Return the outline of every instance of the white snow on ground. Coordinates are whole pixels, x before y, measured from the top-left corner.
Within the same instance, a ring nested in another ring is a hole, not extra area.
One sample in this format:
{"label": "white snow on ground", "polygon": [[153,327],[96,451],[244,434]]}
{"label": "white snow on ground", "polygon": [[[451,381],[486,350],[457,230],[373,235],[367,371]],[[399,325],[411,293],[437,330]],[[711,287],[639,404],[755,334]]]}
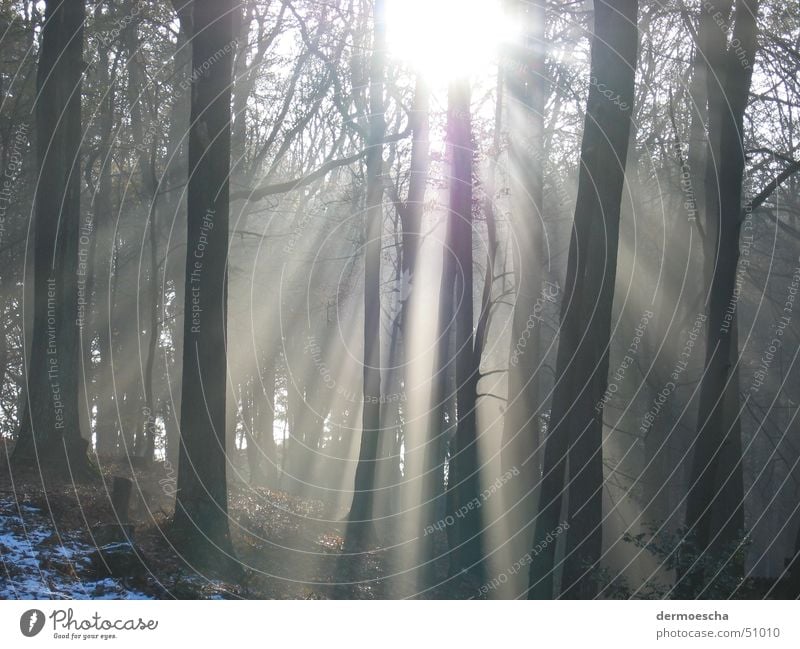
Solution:
{"label": "white snow on ground", "polygon": [[88,557],[95,548],[80,539],[74,533],[57,533],[49,517],[39,509],[25,505],[18,505],[13,500],[0,498],[0,600],[17,599],[150,599],[145,594],[132,590],[117,579],[110,578],[91,580],[79,578],[76,574],[81,574],[88,563]]}

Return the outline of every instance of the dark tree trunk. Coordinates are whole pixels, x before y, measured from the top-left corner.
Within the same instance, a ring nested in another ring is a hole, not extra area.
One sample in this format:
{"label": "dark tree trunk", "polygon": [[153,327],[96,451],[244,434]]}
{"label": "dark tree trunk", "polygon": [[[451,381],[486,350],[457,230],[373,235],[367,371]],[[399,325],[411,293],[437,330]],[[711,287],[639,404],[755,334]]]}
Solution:
{"label": "dark tree trunk", "polygon": [[[424,418],[411,402],[418,403],[421,396],[409,363],[410,335],[413,304],[415,304],[414,281],[420,244],[421,228],[430,164],[430,88],[421,73],[416,79],[410,123],[412,130],[412,143],[408,193],[406,201],[401,203],[396,199],[402,230],[399,253],[398,304],[396,319],[392,326],[389,363],[389,401],[382,418],[388,423],[391,436],[384,431],[385,482],[396,485],[405,479],[407,487],[421,477],[423,456],[419,424]],[[407,513],[410,524],[405,527],[408,532],[419,525],[418,510],[412,507]],[[400,476],[399,461],[401,443],[405,445],[405,476]],[[431,520],[423,526],[435,522]],[[401,407],[403,415],[401,424]]]}
{"label": "dark tree trunk", "polygon": [[233,384],[229,377],[226,382],[227,390],[225,414],[225,453],[230,464],[234,467],[238,467],[237,430],[241,412],[240,409],[239,386]]}
{"label": "dark tree trunk", "polygon": [[235,566],[228,524],[226,470],[225,414],[227,373],[226,369],[227,267],[229,206],[230,137],[233,19],[234,0],[194,0],[193,5],[194,37],[191,124],[189,135],[189,156],[188,217],[182,394],[181,425],[181,443],[174,528],[181,549],[212,566],[233,570]]}
{"label": "dark tree trunk", "polygon": [[[602,445],[602,408],[596,409],[607,386],[609,340],[617,258],[620,210],[630,132],[638,38],[636,0],[596,0],[591,55],[591,79],[582,145],[578,192],[562,308],[554,397],[544,456],[543,479],[533,545],[544,548],[531,561],[529,597],[546,599],[553,597],[555,542],[550,540],[559,528],[566,465],[569,460],[569,522],[561,595],[569,597],[592,597],[597,587],[591,572],[601,555],[603,462]],[[615,102],[602,93],[603,88],[615,89]]]}
{"label": "dark tree trunk", "polygon": [[[704,126],[706,112],[705,71],[703,57],[697,49],[692,60],[692,75],[689,87],[689,102],[691,109],[688,155],[684,157],[674,114],[676,106],[670,105],[678,172],[682,208],[676,211],[665,242],[663,259],[664,267],[655,297],[654,317],[648,325],[646,339],[652,366],[646,377],[651,403],[668,383],[675,366],[675,353],[685,342],[681,337],[693,327],[692,322],[697,313],[695,306],[701,299],[694,277],[702,274],[702,240],[697,222],[702,222],[702,197],[701,188],[703,176]],[[642,522],[648,525],[660,525],[676,518],[676,510],[671,501],[673,495],[677,460],[677,449],[682,442],[679,427],[681,418],[674,403],[670,402],[644,434],[645,466],[640,476],[643,495]]]}
{"label": "dark tree trunk", "polygon": [[[101,143],[98,157],[100,166],[97,191],[94,197],[95,226],[94,237],[94,308],[92,314],[91,327],[97,338],[99,360],[95,370],[96,394],[96,452],[98,456],[110,457],[116,454],[118,437],[117,418],[115,409],[111,360],[111,277],[114,253],[114,221],[112,171],[112,135],[114,124],[114,106],[115,94],[113,85],[105,95],[102,108],[100,130]],[[101,46],[99,68],[102,80],[108,80],[109,49]]]}
{"label": "dark tree trunk", "polygon": [[149,306],[149,333],[144,380],[144,448],[141,456],[147,465],[155,460],[155,444],[156,440],[155,411],[156,406],[154,398],[155,367],[160,333],[159,315],[161,311],[161,285],[159,278],[157,257],[156,214],[156,207],[157,195],[153,195],[148,222],[149,238],[148,246],[149,254],[150,294],[151,302]]}
{"label": "dark tree trunk", "polygon": [[[405,475],[401,493],[404,510],[403,538],[423,539],[419,532],[435,522],[434,508],[428,504],[432,494],[425,493],[425,451],[430,435],[431,427],[426,424],[425,399],[428,386],[419,382],[417,369],[420,359],[413,353],[412,324],[420,320],[417,314],[427,307],[420,299],[420,292],[415,286],[421,229],[430,164],[430,90],[423,76],[417,75],[413,109],[411,116],[413,130],[409,186],[407,199],[400,210],[402,233],[401,265],[403,277],[400,282],[406,282],[406,300],[402,303],[399,316],[399,327],[402,340],[402,354],[401,358],[404,401],[403,405],[404,415],[403,434],[405,442]],[[421,559],[431,554],[416,542],[417,551],[409,553],[415,568],[424,563]],[[425,580],[420,579],[413,592],[421,591]]]}
{"label": "dark tree trunk", "polygon": [[[413,126],[410,174],[408,195],[405,207],[401,212],[401,223],[403,232],[402,245],[402,268],[413,283],[413,276],[416,271],[420,242],[421,226],[430,165],[430,90],[424,78],[420,75],[416,79],[413,110],[410,118]],[[401,323],[406,332],[409,319],[407,314],[409,303],[407,299],[403,304]]]}
{"label": "dark tree trunk", "polygon": [[546,3],[542,0],[527,2],[516,0],[511,5],[513,18],[524,28],[521,42],[514,44],[510,65],[506,69],[509,103],[508,107],[511,137],[509,144],[512,190],[511,222],[514,236],[512,247],[517,291],[512,320],[509,358],[507,400],[503,424],[501,458],[503,472],[511,471],[517,474],[504,489],[511,562],[526,556],[532,537],[531,523],[535,514],[535,490],[541,476],[538,447],[542,403],[539,376],[542,365],[540,341],[543,282],[543,246],[544,124],[546,86],[545,71],[545,35]]}
{"label": "dark tree trunk", "polygon": [[258,444],[260,433],[256,428],[258,424],[257,406],[255,401],[256,389],[256,377],[251,376],[246,383],[241,386],[240,394],[243,428],[246,444],[246,455],[249,473],[249,481],[251,485],[263,484],[265,479],[260,462]]}
{"label": "dark tree trunk", "polygon": [[92,472],[86,451],[87,441],[81,437],[78,402],[78,385],[80,373],[80,350],[77,317],[80,210],[80,160],[83,27],[85,9],[83,0],[47,0],[37,79],[38,94],[36,105],[37,150],[40,178],[35,198],[34,229],[34,309],[31,351],[27,369],[27,402],[23,412],[20,433],[14,453],[14,462],[20,464],[38,462],[44,471],[68,472],[74,477],[87,477]]}
{"label": "dark tree trunk", "polygon": [[476,419],[477,386],[479,377],[480,354],[475,345],[474,330],[472,215],[473,150],[470,109],[470,86],[466,80],[452,83],[449,91],[448,108],[448,144],[450,159],[450,214],[448,226],[453,250],[446,250],[444,254],[453,254],[455,265],[454,281],[449,290],[454,291],[455,307],[455,345],[457,421],[454,442],[451,446],[450,470],[448,484],[448,510],[455,518],[454,532],[455,546],[451,546],[450,560],[452,573],[469,571],[482,578],[482,529],[480,508],[467,506],[480,495],[479,458]]}
{"label": "dark tree trunk", "polygon": [[272,349],[267,352],[270,356],[264,368],[259,381],[255,388],[256,392],[255,399],[257,404],[258,430],[259,436],[257,441],[260,465],[264,478],[264,485],[272,487],[277,484],[278,470],[277,446],[274,437],[276,370],[275,361]]}
{"label": "dark tree trunk", "polygon": [[[130,108],[130,121],[133,138],[137,146],[137,164],[140,177],[142,195],[147,202],[147,223],[149,258],[149,303],[145,309],[137,302],[136,314],[148,312],[147,326],[148,334],[143,381],[142,429],[137,431],[136,456],[147,464],[154,460],[155,448],[155,435],[154,370],[159,337],[159,315],[161,308],[161,285],[158,279],[158,246],[157,242],[159,183],[156,174],[156,160],[159,144],[158,138],[152,128],[152,118],[145,109],[145,96],[151,86],[147,83],[138,31],[140,22],[137,18],[127,26],[124,32],[128,61],[128,100]],[[137,338],[142,327],[140,323],[137,329]]]}
{"label": "dark tree trunk", "polygon": [[232,150],[232,157],[234,169],[238,171],[242,169],[246,147],[246,110],[251,88],[250,88],[247,64],[250,19],[249,15],[250,3],[246,1],[239,4],[234,15],[234,31],[237,41],[237,50],[234,60],[232,98],[233,121],[231,138]]}
{"label": "dark tree trunk", "polygon": [[385,72],[385,0],[375,0],[373,52],[371,57],[369,135],[367,162],[367,196],[365,260],[363,402],[361,446],[354,484],[354,495],[347,528],[346,543],[349,547],[359,547],[372,544],[376,541],[373,513],[374,490],[380,431],[380,400],[381,392],[380,339],[381,312],[380,305],[380,263],[383,216],[382,142],[385,130],[384,76]]}
{"label": "dark tree trunk", "polygon": [[[439,503],[444,495],[444,470],[447,445],[456,426],[449,407],[452,400],[451,376],[454,361],[452,353],[454,326],[454,304],[455,262],[452,252],[454,247],[453,234],[449,218],[445,225],[445,235],[442,243],[443,253],[434,343],[435,357],[431,382],[432,392],[430,402],[429,430],[424,434],[421,451],[422,461],[421,492],[419,507],[419,521],[415,531],[418,535],[418,552],[417,580],[419,591],[436,586],[434,534],[430,531],[439,520]],[[451,530],[447,528],[448,540],[452,537]]]}
{"label": "dark tree trunk", "polygon": [[[181,410],[180,397],[182,389],[182,376],[183,340],[185,289],[185,252],[187,226],[186,217],[185,192],[166,192],[165,198],[164,215],[171,215],[165,243],[165,283],[170,282],[174,290],[173,312],[169,320],[170,332],[173,343],[173,358],[169,372],[169,393],[171,398],[170,419],[167,430],[179,428]],[[171,105],[167,147],[167,160],[162,180],[170,187],[178,186],[185,181],[188,165],[186,134],[189,130],[191,109],[190,104],[190,92],[174,92]],[[173,65],[173,87],[176,91],[188,85],[192,66],[192,0],[171,0],[179,25]]]}
{"label": "dark tree trunk", "polygon": [[[733,36],[745,53],[746,63],[726,44],[726,32],[715,22],[716,27],[709,29],[709,42],[699,43],[709,64],[708,84],[709,148],[705,193],[707,236],[710,245],[706,265],[711,282],[707,302],[706,360],[700,386],[697,427],[687,500],[686,523],[690,545],[689,564],[680,567],[685,588],[692,594],[707,586],[703,566],[713,562],[714,557],[703,557],[706,552],[725,548],[720,560],[728,564],[732,544],[740,540],[744,525],[742,503],[731,501],[743,496],[741,485],[741,441],[738,420],[739,403],[738,382],[738,343],[736,339],[736,292],[740,262],[740,237],[743,229],[751,238],[753,226],[749,210],[742,211],[744,160],[743,122],[752,79],[752,67],[757,47],[758,0],[738,0],[735,4],[735,25]],[[717,2],[715,8],[729,16],[731,2]],[[712,566],[708,568],[715,575],[718,570]]]}

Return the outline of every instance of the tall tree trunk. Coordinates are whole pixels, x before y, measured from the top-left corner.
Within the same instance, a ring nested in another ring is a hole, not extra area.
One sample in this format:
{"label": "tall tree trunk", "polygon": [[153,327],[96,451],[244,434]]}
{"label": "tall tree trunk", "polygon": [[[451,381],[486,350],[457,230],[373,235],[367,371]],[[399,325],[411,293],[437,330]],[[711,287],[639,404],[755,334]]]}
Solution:
{"label": "tall tree trunk", "polygon": [[[255,475],[257,480],[263,478],[263,486],[273,487],[277,484],[278,470],[277,448],[274,436],[274,422],[276,371],[274,353],[272,349],[267,352],[269,356],[260,378],[254,388],[255,392],[254,399],[257,405],[257,430],[256,445],[258,452],[260,472],[258,469]],[[251,472],[251,482],[254,477]]]}
{"label": "tall tree trunk", "polygon": [[249,473],[249,483],[254,486],[262,486],[266,480],[261,464],[260,439],[261,435],[259,415],[259,403],[257,397],[261,386],[257,384],[258,378],[252,375],[246,383],[241,386],[241,396],[243,427],[246,444],[246,455]]}
{"label": "tall tree trunk", "polygon": [[[388,377],[390,399],[383,416],[393,434],[389,435],[384,431],[385,462],[389,466],[385,472],[387,481],[392,485],[402,480],[398,463],[401,441],[405,448],[404,462],[407,485],[421,477],[423,457],[420,431],[411,431],[423,419],[409,402],[422,396],[414,384],[415,378],[409,363],[410,335],[415,277],[430,164],[430,90],[423,74],[418,74],[416,78],[413,105],[409,120],[412,131],[412,142],[408,194],[405,202],[396,201],[402,229],[399,254],[398,303],[396,319],[392,326]],[[417,509],[413,508],[409,511],[410,525],[405,528],[413,531],[420,522]],[[403,410],[403,424],[400,417],[401,401]],[[435,521],[429,520],[423,527]]]}
{"label": "tall tree trunk", "polygon": [[[142,430],[137,430],[135,454],[147,463],[153,462],[155,449],[155,406],[153,394],[154,371],[159,335],[159,315],[161,308],[160,284],[158,278],[157,224],[159,183],[156,174],[156,159],[159,142],[152,128],[152,117],[144,107],[148,86],[142,56],[138,30],[140,21],[137,16],[124,30],[124,38],[127,50],[128,64],[128,100],[130,108],[130,121],[133,138],[137,146],[137,163],[141,185],[141,191],[146,201],[148,214],[146,226],[148,233],[150,302],[147,309],[141,309],[137,301],[137,313],[149,312],[147,327],[149,336],[146,346],[147,351],[144,372],[142,377],[143,389]],[[134,9],[132,3],[128,3],[128,10]],[[136,330],[139,337],[140,325]]]}
{"label": "tall tree trunk", "polygon": [[[704,241],[702,237],[705,210],[703,184],[706,155],[705,124],[707,113],[707,62],[699,46],[694,48],[688,97],[691,114],[687,155],[683,155],[675,113],[676,106],[670,107],[677,161],[683,211],[679,211],[666,239],[664,255],[665,271],[656,295],[655,320],[648,327],[648,337],[653,365],[647,379],[650,384],[651,396],[654,400],[667,383],[675,365],[675,350],[685,343],[680,339],[684,332],[690,330],[702,297],[702,285],[698,290],[691,278],[703,274]],[[645,468],[641,475],[644,497],[643,521],[650,524],[660,524],[676,517],[676,510],[671,504],[674,477],[670,479],[676,468],[675,449],[682,441],[678,432],[681,419],[672,408],[666,408],[645,434]],[[708,26],[705,21],[701,24],[699,40],[704,41]]]}
{"label": "tall tree trunk", "polygon": [[448,102],[448,143],[450,159],[450,182],[449,229],[453,248],[444,252],[455,256],[456,269],[450,290],[454,290],[455,306],[455,345],[457,421],[454,442],[451,446],[450,466],[448,485],[448,509],[456,518],[454,529],[455,546],[450,547],[451,572],[471,571],[480,578],[482,574],[482,526],[479,508],[467,506],[481,493],[480,485],[476,406],[479,375],[480,353],[476,351],[474,332],[472,217],[473,150],[470,109],[471,92],[469,82],[462,80],[451,83]]}
{"label": "tall tree trunk", "polygon": [[373,50],[371,57],[369,135],[367,162],[367,195],[365,261],[363,402],[361,447],[354,485],[354,495],[347,528],[346,543],[350,548],[373,544],[376,539],[374,523],[372,519],[376,468],[378,457],[380,426],[381,369],[380,364],[380,328],[381,320],[380,297],[380,263],[383,217],[382,142],[385,130],[384,103],[385,48],[386,41],[385,0],[375,0],[373,17],[374,27]]}
{"label": "tall tree trunk", "polygon": [[38,92],[36,106],[37,148],[40,177],[35,197],[34,228],[34,309],[31,353],[27,370],[27,402],[23,412],[20,432],[14,455],[14,463],[37,463],[46,471],[68,472],[74,477],[86,477],[92,472],[86,451],[87,441],[81,437],[78,402],[80,363],[79,329],[77,323],[79,233],[80,221],[80,162],[83,29],[84,0],[47,0],[37,78]]}
{"label": "tall tree trunk", "polygon": [[236,569],[228,526],[225,441],[226,367],[227,267],[229,212],[230,137],[233,19],[234,0],[193,0],[194,35],[191,125],[189,133],[189,157],[188,216],[182,395],[181,426],[181,443],[174,530],[182,549],[198,559],[231,571]]}
{"label": "tall tree trunk", "polygon": [[[171,431],[179,428],[181,410],[180,397],[182,390],[182,374],[183,342],[182,335],[184,324],[185,281],[186,219],[185,192],[166,192],[164,214],[172,215],[165,243],[165,283],[169,281],[174,289],[173,313],[169,319],[173,352],[172,364],[166,368],[169,373],[168,391],[171,402],[171,419],[166,428]],[[188,85],[192,67],[192,53],[191,36],[193,32],[192,0],[170,0],[178,20],[178,28],[173,65],[173,97],[170,108],[166,163],[162,179],[171,187],[177,186],[185,181],[188,165],[186,134],[189,130],[191,109],[190,104],[190,93],[180,90]],[[167,322],[166,313],[161,316]]]}
{"label": "tall tree trunk", "polygon": [[246,1],[239,4],[234,15],[234,31],[237,41],[237,50],[234,59],[232,98],[233,119],[231,140],[234,171],[238,172],[242,170],[246,146],[246,110],[251,88],[250,88],[247,64],[250,21],[249,15],[250,3]]}
{"label": "tall tree trunk", "polygon": [[[116,453],[118,436],[117,419],[115,410],[111,358],[111,279],[114,251],[114,219],[112,171],[112,135],[114,123],[115,88],[111,85],[104,97],[100,120],[100,145],[98,156],[100,166],[97,190],[93,198],[95,215],[93,280],[94,296],[91,329],[96,334],[99,359],[95,371],[96,395],[95,399],[96,415],[96,452],[99,456],[110,457]],[[110,84],[108,70],[110,49],[102,45],[98,47],[100,60],[98,67],[101,80]]]}
{"label": "tall tree trunk", "polygon": [[[743,125],[752,79],[752,65],[756,53],[758,0],[737,0],[735,4],[735,23],[732,42],[738,42],[738,48],[728,47],[726,33],[717,20],[708,42],[700,43],[709,64],[708,86],[709,150],[706,181],[706,236],[711,246],[706,262],[711,282],[706,305],[708,316],[705,365],[700,387],[697,428],[687,501],[686,522],[691,551],[688,565],[681,566],[683,585],[691,594],[707,586],[704,567],[716,560],[703,555],[736,542],[744,525],[741,504],[732,503],[727,493],[734,487],[741,497],[738,474],[741,470],[741,449],[740,428],[738,424],[738,345],[736,338],[736,293],[740,269],[740,238],[743,227],[752,237],[751,211],[742,209],[742,193],[745,163]],[[730,16],[731,1],[713,3],[722,16]],[[728,552],[718,558],[728,563]],[[718,566],[710,566],[711,574],[716,574]],[[741,264],[750,264],[745,256]]]}
{"label": "tall tree trunk", "polygon": [[[431,382],[431,413],[427,422],[429,431],[424,434],[420,451],[422,458],[420,513],[417,530],[418,535],[417,563],[417,586],[420,591],[436,585],[434,534],[430,531],[437,522],[440,514],[439,503],[444,495],[444,467],[448,442],[453,436],[455,425],[449,406],[452,400],[451,379],[453,362],[454,304],[455,262],[452,252],[454,247],[453,230],[448,219],[445,224],[442,246],[443,252],[436,324],[434,336],[434,358]],[[453,536],[449,526],[447,530],[448,542]],[[448,477],[448,483],[453,482],[452,472]]]}
{"label": "tall tree trunk", "polygon": [[411,354],[412,342],[410,337],[415,314],[423,306],[419,300],[419,291],[415,291],[415,279],[425,198],[430,165],[430,90],[423,76],[418,74],[416,81],[413,108],[411,115],[412,127],[412,145],[409,186],[407,199],[400,210],[402,232],[401,255],[401,290],[405,287],[405,299],[401,304],[399,316],[402,355],[399,361],[402,366],[403,393],[406,398],[404,409],[405,418],[403,432],[405,443],[405,483],[402,494],[412,496],[413,504],[408,502],[406,511],[408,523],[404,528],[412,535],[434,522],[433,516],[425,516],[426,510],[430,515],[430,508],[415,509],[415,505],[426,502],[426,495],[420,491],[423,479],[424,453],[428,428],[424,424],[422,400],[425,387],[418,385],[418,375],[413,369],[419,361]]}
{"label": "tall tree trunk", "polygon": [[158,254],[156,229],[157,223],[156,213],[157,193],[152,199],[148,222],[149,238],[148,248],[149,252],[150,294],[151,302],[149,306],[149,334],[144,379],[144,437],[145,447],[142,454],[144,461],[149,464],[155,460],[155,441],[156,434],[154,388],[156,359],[160,335],[160,329],[159,316],[161,312],[162,297],[157,258]]}
{"label": "tall tree trunk", "polygon": [[543,246],[544,124],[546,83],[545,74],[545,36],[546,4],[544,0],[525,2],[515,0],[511,3],[512,15],[523,31],[521,42],[514,44],[512,64],[507,67],[506,77],[510,102],[508,108],[510,137],[509,148],[512,195],[511,221],[514,237],[512,245],[517,292],[512,318],[509,358],[507,400],[503,423],[501,458],[503,472],[511,471],[517,475],[503,488],[511,562],[521,559],[529,549],[532,536],[531,523],[535,514],[535,490],[541,476],[539,465],[539,433],[542,403],[539,376],[541,365],[540,341],[543,282]]}
{"label": "tall tree trunk", "polygon": [[[555,543],[551,539],[559,527],[566,464],[569,460],[569,522],[561,594],[568,597],[591,597],[597,588],[591,572],[600,557],[602,542],[602,489],[603,483],[602,408],[595,409],[607,387],[609,337],[616,271],[620,209],[630,132],[638,38],[636,0],[596,0],[591,55],[590,86],[582,145],[578,192],[564,293],[554,395],[544,459],[544,474],[534,538],[534,547],[545,548],[532,557],[529,596],[533,598],[553,597]],[[615,89],[614,101],[602,93],[605,88]]]}

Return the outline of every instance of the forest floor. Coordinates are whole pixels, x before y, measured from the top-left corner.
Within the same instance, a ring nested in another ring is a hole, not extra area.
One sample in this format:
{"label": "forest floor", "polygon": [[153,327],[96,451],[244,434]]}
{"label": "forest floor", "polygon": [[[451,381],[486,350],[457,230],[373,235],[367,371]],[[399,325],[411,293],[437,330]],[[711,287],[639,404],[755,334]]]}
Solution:
{"label": "forest floor", "polygon": [[[398,548],[377,548],[349,555],[343,552],[344,511],[332,513],[321,501],[300,498],[283,491],[258,488],[235,482],[229,486],[229,514],[233,546],[245,574],[235,582],[188,564],[171,544],[170,523],[174,506],[174,475],[160,462],[146,468],[131,468],[128,462],[103,462],[99,477],[94,483],[49,482],[46,491],[37,472],[15,470],[11,476],[4,449],[0,447],[0,599],[387,599],[391,598],[458,599],[480,598],[480,583],[470,576],[449,577],[445,556],[446,540],[441,531],[435,540],[438,559],[433,580],[439,586],[418,594],[411,574],[403,569]],[[130,506],[131,544],[122,544],[132,552],[109,560],[97,550],[117,546],[102,537],[115,519],[109,495],[114,477],[127,477],[134,483]],[[748,579],[737,595],[746,599],[795,597],[784,587],[775,588],[774,580]]]}
{"label": "forest floor", "polygon": [[[127,462],[104,463],[96,483],[49,482],[46,491],[37,472],[16,470],[10,476],[4,451],[0,451],[0,599],[169,599],[263,599],[379,599],[405,597],[461,599],[475,596],[480,585],[466,576],[448,580],[445,559],[436,566],[437,588],[417,595],[409,575],[397,567],[400,562],[394,550],[380,548],[357,554],[343,554],[343,524],[331,520],[322,502],[295,497],[285,492],[234,484],[230,487],[229,510],[233,543],[238,560],[244,568],[244,575],[236,584],[188,565],[170,543],[169,526],[174,505],[174,477],[165,472],[163,463],[132,470]],[[135,555],[114,572],[96,549],[106,544],[98,534],[114,520],[110,499],[112,480],[118,475],[133,480],[130,515],[132,548]]]}

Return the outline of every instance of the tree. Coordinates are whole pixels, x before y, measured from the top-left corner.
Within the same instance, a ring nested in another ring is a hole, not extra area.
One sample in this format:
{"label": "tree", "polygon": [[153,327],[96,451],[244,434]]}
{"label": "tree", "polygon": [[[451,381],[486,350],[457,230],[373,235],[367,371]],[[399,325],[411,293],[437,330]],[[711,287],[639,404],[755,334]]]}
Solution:
{"label": "tree", "polygon": [[225,569],[235,570],[235,564],[228,523],[225,440],[227,277],[233,18],[234,0],[194,0],[193,13],[191,124],[189,134],[188,222],[186,266],[184,335],[180,454],[176,505],[173,523],[174,532],[182,550],[198,560]]}
{"label": "tree", "polygon": [[[113,401],[114,385],[111,362],[111,278],[114,259],[114,210],[112,164],[112,140],[115,122],[115,109],[116,87],[110,82],[116,69],[116,63],[111,68],[111,45],[103,41],[98,47],[99,62],[97,68],[98,80],[104,90],[98,123],[99,141],[96,157],[99,165],[98,177],[93,195],[94,228],[93,239],[93,271],[94,307],[90,324],[91,333],[95,336],[99,359],[95,366],[96,397],[94,403],[96,410],[96,452],[98,456],[112,456],[117,450],[117,424]],[[98,4],[95,10],[95,21],[101,17],[102,4]]]}
{"label": "tree", "polygon": [[386,34],[384,0],[375,0],[373,12],[374,34],[370,70],[369,103],[369,136],[367,158],[366,234],[365,255],[363,398],[361,446],[354,484],[354,494],[346,535],[346,546],[354,548],[374,544],[376,537],[373,516],[374,489],[379,447],[381,399],[380,334],[381,319],[380,296],[380,265],[383,217],[383,142],[385,130],[385,117],[384,87]]}
{"label": "tree", "polygon": [[[561,594],[570,597],[591,597],[596,588],[591,572],[600,557],[602,538],[602,489],[603,485],[602,408],[596,409],[607,387],[611,310],[615,285],[620,211],[630,133],[638,39],[636,22],[638,6],[637,0],[595,0],[591,55],[590,86],[582,141],[578,194],[569,252],[565,289],[562,301],[561,323],[554,394],[544,457],[543,476],[533,546],[545,549],[533,556],[530,571],[529,598],[552,598],[556,544],[549,540],[559,525],[564,491],[569,490],[568,531]],[[569,482],[565,483],[567,461],[569,465]]]}
{"label": "tree", "polygon": [[[385,184],[388,197],[394,205],[394,281],[386,370],[384,378],[384,403],[381,415],[382,437],[376,487],[379,497],[375,507],[376,517],[384,519],[392,534],[398,533],[403,525],[405,535],[412,534],[424,518],[419,515],[426,507],[420,503],[421,492],[412,493],[420,487],[422,452],[424,435],[421,425],[425,408],[422,403],[425,388],[419,389],[413,366],[415,360],[411,351],[415,337],[412,333],[417,302],[414,288],[430,162],[430,89],[423,75],[417,73],[408,124],[412,137],[407,176],[401,171],[395,184],[390,174]],[[391,168],[398,155],[397,144],[389,145],[387,168]],[[407,195],[404,201],[400,195],[400,186],[407,177]],[[403,498],[411,498],[409,505],[399,504]],[[399,508],[403,509],[402,516],[396,517]]]}
{"label": "tree", "polygon": [[540,345],[540,312],[542,308],[544,231],[543,223],[544,165],[545,155],[544,144],[546,84],[545,69],[545,35],[546,5],[544,1],[522,2],[516,0],[510,3],[513,15],[523,27],[521,41],[514,43],[506,75],[508,82],[510,133],[509,146],[512,186],[512,204],[511,221],[514,235],[512,246],[516,283],[516,299],[513,310],[509,357],[507,403],[504,415],[501,452],[502,470],[517,473],[504,490],[512,562],[524,556],[531,541],[530,523],[535,515],[535,492],[541,476],[539,465],[540,423],[543,405],[539,378],[542,361]]}
{"label": "tree", "polygon": [[74,478],[87,477],[92,473],[86,450],[88,442],[81,436],[78,403],[78,390],[80,371],[80,334],[77,322],[78,310],[79,235],[81,223],[80,190],[81,93],[84,64],[82,57],[84,12],[84,0],[47,0],[37,76],[38,98],[36,103],[37,159],[40,171],[35,200],[34,223],[34,298],[33,329],[27,373],[27,397],[14,457],[15,464],[37,464],[43,471],[70,475]]}
{"label": "tree", "polygon": [[453,293],[445,301],[454,304],[452,317],[455,330],[455,358],[457,418],[455,434],[451,444],[447,497],[448,510],[452,516],[458,515],[449,535],[451,572],[471,571],[481,578],[483,561],[481,516],[478,508],[467,507],[480,493],[480,473],[476,408],[480,361],[480,346],[476,346],[474,331],[473,264],[473,220],[472,216],[474,147],[472,140],[471,115],[471,89],[468,80],[462,79],[451,83],[448,95],[447,137],[449,154],[449,189],[448,246],[443,253],[451,260],[453,281],[442,287]]}
{"label": "tree", "polygon": [[[125,7],[129,14],[137,16],[123,29],[123,37],[127,55],[129,120],[133,139],[138,144],[136,162],[140,177],[140,191],[147,206],[147,223],[149,258],[149,297],[147,326],[149,336],[143,377],[143,394],[142,423],[136,427],[134,449],[135,455],[146,463],[152,462],[155,454],[155,407],[153,389],[155,360],[159,334],[159,315],[161,308],[161,288],[158,278],[158,246],[157,237],[160,182],[157,176],[156,163],[159,139],[155,134],[145,139],[145,132],[153,134],[151,127],[152,117],[144,107],[148,104],[153,107],[158,104],[157,97],[147,102],[153,85],[147,83],[141,42],[139,38],[140,17],[134,13],[134,3],[130,3]],[[137,314],[144,311],[137,302]],[[137,331],[143,327],[139,323]]]}
{"label": "tree", "polygon": [[[681,567],[689,592],[696,592],[703,583],[704,567],[703,554],[714,548],[725,548],[741,539],[744,524],[741,477],[741,438],[739,426],[738,353],[735,294],[740,263],[740,237],[743,229],[752,230],[752,208],[741,206],[745,161],[743,123],[749,96],[757,43],[758,0],[736,0],[735,5],[735,25],[730,46],[724,27],[733,7],[732,1],[713,2],[701,19],[707,26],[708,40],[698,44],[708,64],[708,130],[709,152],[707,158],[705,198],[705,217],[709,230],[705,233],[710,246],[706,260],[710,282],[707,300],[706,360],[700,387],[697,427],[686,512],[686,522],[690,551],[689,564]],[[723,21],[713,19],[716,14],[723,16]]]}

